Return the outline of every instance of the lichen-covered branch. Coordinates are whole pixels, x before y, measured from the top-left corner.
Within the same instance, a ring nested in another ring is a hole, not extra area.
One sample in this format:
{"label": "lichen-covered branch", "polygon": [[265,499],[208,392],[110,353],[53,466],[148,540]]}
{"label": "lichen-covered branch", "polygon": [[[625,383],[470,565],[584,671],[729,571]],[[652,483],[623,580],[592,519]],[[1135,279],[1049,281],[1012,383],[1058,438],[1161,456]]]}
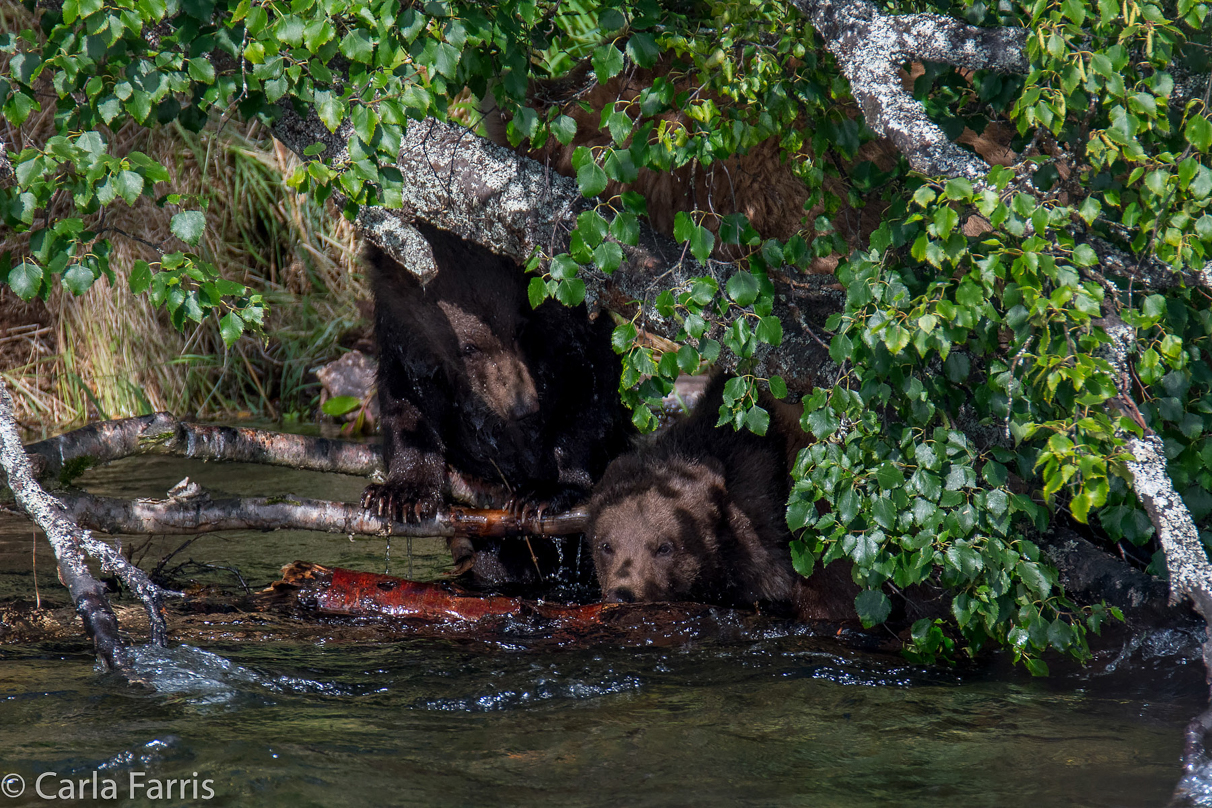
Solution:
{"label": "lichen-covered branch", "polygon": [[[1114,402],[1121,413],[1135,419],[1143,431],[1143,435],[1127,434],[1126,448],[1133,458],[1126,463],[1137,496],[1152,522],[1165,555],[1172,603],[1188,598],[1203,618],[1212,626],[1212,568],[1189,510],[1175,489],[1167,470],[1167,462],[1161,438],[1146,427],[1131,396],[1127,359],[1135,344],[1135,333],[1117,314],[1103,317],[1102,325],[1112,340],[1105,353],[1113,368],[1118,395]],[[1212,679],[1212,634],[1204,646],[1205,665]]]}
{"label": "lichen-covered branch", "polygon": [[352,442],[234,427],[206,425],[182,422],[167,412],[102,422],[25,446],[40,479],[57,478],[66,482],[88,468],[133,455],[154,454],[173,455],[198,459],[266,464],[315,471],[369,476],[382,469],[382,462],[376,447]]}
{"label": "lichen-covered branch", "polygon": [[[1212,684],[1212,567],[1189,509],[1179,495],[1168,472],[1163,440],[1147,427],[1132,397],[1128,361],[1136,345],[1136,334],[1116,313],[1105,310],[1101,324],[1112,340],[1102,352],[1111,365],[1118,395],[1111,403],[1123,415],[1135,420],[1143,434],[1122,432],[1131,458],[1125,464],[1131,477],[1132,487],[1154,526],[1166,560],[1171,606],[1188,599],[1205,623],[1205,639],[1202,649],[1206,680]],[[1187,728],[1184,756],[1185,777],[1178,785],[1171,804],[1184,804],[1208,773],[1211,764],[1206,753],[1207,736],[1212,724],[1212,709],[1191,720]]]}
{"label": "lichen-covered branch", "polygon": [[963,177],[980,181],[990,168],[983,160],[952,142],[929,117],[923,105],[906,92],[900,74],[903,64],[913,61],[934,61],[971,69],[984,69],[1010,73],[1025,73],[1029,68],[1025,52],[1026,28],[977,28],[952,18],[929,14],[893,16],[881,14],[873,4],[864,0],[792,0],[812,22],[849,81],[852,93],[862,108],[867,125],[877,133],[888,137],[916,170],[930,176]]}
{"label": "lichen-covered branch", "polygon": [[8,156],[6,145],[2,139],[0,139],[0,186],[6,186],[12,182],[15,178],[15,173]]}
{"label": "lichen-covered branch", "polygon": [[[589,206],[573,180],[554,173],[542,164],[479,137],[461,127],[428,119],[408,125],[397,166],[406,178],[402,210],[364,209],[358,221],[364,236],[391,252],[409,249],[403,241],[418,219],[523,263],[537,250],[549,255],[565,251],[577,214]],[[591,268],[581,268],[588,304],[632,315],[635,301],[650,301],[659,292],[704,276],[714,278],[722,288],[736,268],[731,263],[712,261],[698,263],[670,239],[642,224],[638,246],[624,248],[624,263],[610,276]],[[763,377],[780,374],[795,392],[810,390],[829,363],[826,350],[812,334],[842,304],[843,296],[830,276],[799,277],[794,285],[775,280],[784,337],[780,347],[760,346],[749,371]],[[288,111],[274,127],[274,135],[298,155],[315,142],[327,144],[332,155],[339,155],[344,147],[340,127],[334,135],[314,116],[304,120]],[[680,325],[659,315],[652,306],[644,306],[636,326],[666,338],[675,338]],[[724,370],[736,370],[736,359],[730,355],[720,360]]]}
{"label": "lichen-covered branch", "polygon": [[[1128,440],[1127,449],[1134,456],[1126,464],[1133,478],[1136,493],[1155,526],[1166,557],[1172,603],[1188,596],[1202,615],[1212,620],[1212,568],[1189,510],[1175,489],[1167,472],[1167,463],[1161,438],[1148,431],[1142,438],[1134,436]],[[1212,664],[1212,654],[1206,653],[1206,661]]]}
{"label": "lichen-covered branch", "polygon": [[[89,468],[130,456],[152,454],[169,455],[201,460],[254,463],[320,472],[372,477],[383,472],[381,453],[376,445],[245,428],[184,423],[167,412],[91,424],[56,437],[30,444],[24,447],[39,480],[55,480],[65,485]],[[480,508],[499,507],[511,497],[504,486],[472,480],[450,470],[447,478],[451,496],[456,501]]]}
{"label": "lichen-covered branch", "polygon": [[347,535],[375,536],[498,538],[516,536],[570,536],[584,531],[587,517],[583,508],[561,514],[521,517],[504,510],[453,507],[440,512],[432,519],[414,524],[397,522],[377,516],[358,504],[288,496],[214,499],[194,488],[188,496],[171,496],[164,500],[148,499],[123,500],[74,492],[59,495],[68,513],[80,525],[110,534],[145,535],[197,534],[233,530],[308,530]]}
{"label": "lichen-covered branch", "polygon": [[165,645],[167,636],[162,604],[166,592],[151,582],[143,572],[126,561],[115,548],[94,538],[70,520],[59,502],[43,490],[36,480],[32,466],[22,446],[8,389],[0,379],[0,461],[17,504],[46,535],[56,556],[61,577],[103,664],[109,668],[121,668],[124,663],[124,646],[119,636],[117,620],[105,596],[105,587],[93,577],[87,566],[86,555],[100,560],[102,570],[115,575],[142,600],[147,609],[153,644]]}
{"label": "lichen-covered branch", "polygon": [[[362,207],[359,212],[356,224],[364,237],[388,253],[399,263],[407,267],[424,282],[431,280],[438,272],[428,242],[411,224],[411,218],[382,208]],[[346,118],[334,133],[329,131],[314,113],[305,118],[299,116],[288,107],[273,127],[273,136],[305,160],[304,149],[315,143],[322,143],[327,147],[316,158],[339,164],[349,159],[348,143],[354,135],[351,122]],[[338,194],[333,198],[343,204],[344,197]]]}

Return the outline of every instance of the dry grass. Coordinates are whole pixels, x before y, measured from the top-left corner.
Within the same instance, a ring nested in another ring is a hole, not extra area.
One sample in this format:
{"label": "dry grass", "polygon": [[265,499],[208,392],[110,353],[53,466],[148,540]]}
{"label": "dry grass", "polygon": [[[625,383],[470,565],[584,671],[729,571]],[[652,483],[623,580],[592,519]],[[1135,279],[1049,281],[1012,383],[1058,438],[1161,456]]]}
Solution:
{"label": "dry grass", "polygon": [[[133,207],[118,199],[103,216],[86,218],[89,229],[111,228],[111,263],[119,282],[113,287],[101,279],[81,298],[57,288],[44,308],[19,302],[7,289],[0,298],[0,372],[16,392],[20,418],[37,433],[94,417],[120,417],[162,409],[207,418],[255,413],[273,416],[308,409],[314,394],[309,369],[337,355],[337,340],[361,320],[358,302],[366,297],[357,268],[355,231],[343,218],[294,193],[282,180],[294,170],[297,159],[274,141],[260,124],[214,123],[196,135],[175,125],[150,131],[134,125],[105,134],[112,153],[122,156],[138,149],[167,166],[173,179],[156,187],[156,194],[177,193],[208,200],[206,236],[197,251],[226,277],[263,291],[270,304],[265,340],[247,335],[228,351],[212,319],[181,334],[143,297],[130,294],[126,280],[133,260],[157,261],[159,253],[185,248],[169,233],[169,220],[180,209],[141,196]],[[47,103],[18,129],[0,121],[0,137],[14,151],[42,144],[53,132],[53,105]],[[7,5],[0,9],[0,30],[22,27],[24,10]],[[4,232],[0,252],[11,249],[17,260],[27,249],[24,235]],[[48,213],[52,218],[70,215],[70,199],[59,199]]]}

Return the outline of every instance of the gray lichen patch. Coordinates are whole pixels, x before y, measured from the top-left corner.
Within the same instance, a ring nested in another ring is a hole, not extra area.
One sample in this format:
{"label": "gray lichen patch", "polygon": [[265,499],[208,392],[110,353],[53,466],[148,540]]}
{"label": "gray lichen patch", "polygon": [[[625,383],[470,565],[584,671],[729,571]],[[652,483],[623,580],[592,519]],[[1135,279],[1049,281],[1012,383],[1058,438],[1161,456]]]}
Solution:
{"label": "gray lichen patch", "polygon": [[[1170,598],[1173,604],[1187,595],[1201,608],[1212,601],[1212,568],[1189,510],[1175,489],[1168,471],[1163,441],[1155,434],[1147,430],[1143,437],[1133,435],[1128,438],[1126,447],[1132,458],[1126,462],[1135,493],[1151,519],[1165,555],[1171,588]],[[1099,356],[1110,363],[1118,393],[1123,401],[1131,401],[1130,392],[1127,388],[1129,356],[1136,351],[1136,332],[1117,315],[1112,313],[1097,321],[1111,339],[1100,347]]]}
{"label": "gray lichen patch", "polygon": [[438,271],[430,244],[415,228],[403,221],[401,217],[381,208],[363,206],[358,213],[356,224],[369,240],[373,242],[425,284],[434,279]]}
{"label": "gray lichen patch", "polygon": [[1024,53],[1025,31],[1013,28],[981,29],[937,15],[927,14],[884,16],[865,0],[844,0],[840,2],[799,0],[796,5],[810,16],[837,60],[862,108],[868,127],[890,138],[914,169],[926,175],[980,179],[990,170],[987,163],[946,138],[940,127],[929,118],[924,106],[905,91],[900,75],[901,64],[916,59],[929,59],[974,69],[1022,72],[1028,69]]}
{"label": "gray lichen patch", "polygon": [[440,228],[477,242],[499,253],[519,257],[527,257],[536,246],[549,247],[551,229],[540,224],[571,220],[584,204],[574,182],[489,141],[479,138],[463,128],[431,119],[411,124],[402,143],[399,166],[409,180],[404,189],[404,206],[426,214],[426,220]]}
{"label": "gray lichen patch", "polygon": [[1212,568],[1199,537],[1198,531],[1189,511],[1175,489],[1168,473],[1163,442],[1157,435],[1149,434],[1142,438],[1134,437],[1129,440],[1127,447],[1133,458],[1126,463],[1133,480],[1134,489],[1153,521],[1165,554],[1171,589],[1171,603],[1176,602],[1184,596],[1191,596],[1198,604],[1201,596],[1205,599],[1212,597]]}

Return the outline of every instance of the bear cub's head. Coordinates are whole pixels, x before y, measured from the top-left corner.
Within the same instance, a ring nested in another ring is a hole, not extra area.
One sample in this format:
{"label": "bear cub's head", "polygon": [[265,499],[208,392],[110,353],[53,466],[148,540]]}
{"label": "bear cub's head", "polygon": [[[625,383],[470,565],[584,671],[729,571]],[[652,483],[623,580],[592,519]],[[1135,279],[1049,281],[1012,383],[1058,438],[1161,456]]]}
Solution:
{"label": "bear cub's head", "polygon": [[591,501],[588,534],[604,602],[653,602],[710,599],[716,594],[705,590],[719,578],[718,551],[728,529],[724,472],[720,462],[712,458],[666,457],[658,462],[633,455],[618,458],[608,470]]}
{"label": "bear cub's head", "polygon": [[518,421],[538,413],[540,408],[539,392],[520,344],[523,328],[526,322],[519,312],[511,318],[509,309],[496,311],[496,318],[455,303],[440,299],[437,304],[449,328],[448,362],[462,370],[460,376],[478,399],[504,421]]}
{"label": "bear cub's head", "polygon": [[526,348],[528,330],[533,328],[533,313],[528,300],[525,277],[514,263],[427,226],[419,227],[433,251],[434,261],[445,269],[425,284],[380,248],[368,242],[363,255],[369,268],[376,307],[376,333],[382,352],[394,354],[402,367],[408,370],[419,396],[428,393],[432,380],[441,379],[453,393],[462,416],[481,419],[488,412],[508,424],[537,415],[541,408],[540,392]]}

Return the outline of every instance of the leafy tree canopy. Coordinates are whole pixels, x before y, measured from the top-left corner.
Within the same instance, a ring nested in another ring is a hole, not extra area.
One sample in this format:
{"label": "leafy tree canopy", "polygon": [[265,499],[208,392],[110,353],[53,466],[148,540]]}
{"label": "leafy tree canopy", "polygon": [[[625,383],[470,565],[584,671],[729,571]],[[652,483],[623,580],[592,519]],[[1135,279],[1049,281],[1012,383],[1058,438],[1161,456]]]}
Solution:
{"label": "leafy tree canopy", "polygon": [[[729,351],[743,360],[783,337],[773,276],[806,269],[814,258],[837,254],[845,299],[821,335],[835,364],[804,402],[803,425],[817,441],[800,455],[788,514],[797,569],[849,557],[865,590],[855,605],[869,625],[888,617],[887,583],[903,588],[935,577],[954,592],[953,629],[925,619],[914,626],[914,650],[922,659],[1001,642],[1039,673],[1046,648],[1086,655],[1085,632],[1106,618],[1102,606],[1078,608],[1058,587],[1056,572],[1028,536],[1066,518],[1095,525],[1108,540],[1155,551],[1154,528],[1129,485],[1124,439],[1147,428],[1162,436],[1172,480],[1207,538],[1212,504],[1212,324],[1206,254],[1212,246],[1212,124],[1209,119],[1207,4],[1193,0],[885,1],[881,14],[932,12],[984,27],[1025,27],[1028,71],[1018,75],[924,63],[914,71],[913,94],[950,139],[992,127],[1022,159],[979,178],[922,176],[903,158],[882,169],[859,152],[873,138],[839,65],[797,4],[759,0],[404,2],[400,0],[68,0],[31,5],[36,26],[1,37],[0,105],[14,127],[45,106],[55,107],[55,136],[10,153],[12,176],[0,191],[5,226],[30,233],[28,254],[3,256],[0,273],[20,297],[46,296],[56,281],[80,295],[103,275],[114,283],[103,209],[145,196],[176,208],[172,233],[191,248],[200,241],[207,201],[160,194],[169,169],[142,153],[113,154],[114,133],[123,127],[179,123],[192,131],[229,115],[276,121],[285,109],[316,114],[329,130],[353,123],[347,158],[335,162],[318,143],[290,182],[298,191],[340,200],[349,216],[364,204],[399,208],[404,177],[394,164],[409,120],[455,115],[459,93],[496,96],[512,144],[571,143],[578,129],[570,104],[536,102],[532,86],[586,68],[602,83],[634,67],[656,68],[642,93],[600,111],[605,141],[575,150],[576,182],[595,207],[579,215],[568,253],[532,256],[531,300],[582,301],[584,266],[612,273],[637,235],[647,202],[634,192],[600,198],[609,181],[632,182],[640,170],[708,166],[774,137],[817,211],[800,236],[766,239],[739,214],[681,211],[672,232],[687,254],[705,263],[721,242],[741,256],[724,285],[708,278],[657,293],[647,304],[680,323],[675,346],[663,352],[641,341],[633,321],[618,326],[614,344],[625,360],[624,393],[641,428],[653,426],[652,406],[679,374]],[[129,268],[129,288],[164,306],[178,325],[216,317],[229,344],[263,322],[258,292],[222,278],[201,254],[184,249]],[[743,361],[721,418],[763,433],[770,417],[757,403],[757,384],[785,395],[786,380],[745,374]],[[1108,354],[1110,314],[1134,329],[1129,388],[1141,419],[1111,405],[1126,387]],[[844,231],[835,217],[844,209],[878,212],[873,232]],[[52,219],[46,211],[70,198],[70,214]]]}

